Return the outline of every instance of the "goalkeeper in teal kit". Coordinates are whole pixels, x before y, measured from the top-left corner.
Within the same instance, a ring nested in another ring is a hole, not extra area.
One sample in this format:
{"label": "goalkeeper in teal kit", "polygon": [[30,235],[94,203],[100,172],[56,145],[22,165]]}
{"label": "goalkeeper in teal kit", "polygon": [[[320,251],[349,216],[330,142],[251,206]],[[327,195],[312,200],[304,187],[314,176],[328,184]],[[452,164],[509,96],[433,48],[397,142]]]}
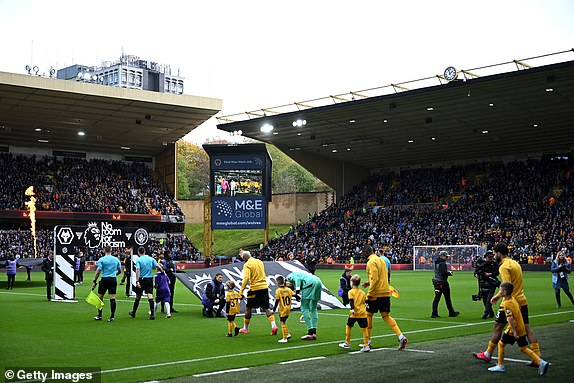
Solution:
{"label": "goalkeeper in teal kit", "polygon": [[318,316],[317,305],[321,297],[322,283],[318,277],[308,273],[302,272],[293,272],[286,276],[286,281],[290,283],[297,293],[298,292],[301,297],[301,309],[308,332],[308,334],[300,338],[303,340],[315,340],[318,320]]}

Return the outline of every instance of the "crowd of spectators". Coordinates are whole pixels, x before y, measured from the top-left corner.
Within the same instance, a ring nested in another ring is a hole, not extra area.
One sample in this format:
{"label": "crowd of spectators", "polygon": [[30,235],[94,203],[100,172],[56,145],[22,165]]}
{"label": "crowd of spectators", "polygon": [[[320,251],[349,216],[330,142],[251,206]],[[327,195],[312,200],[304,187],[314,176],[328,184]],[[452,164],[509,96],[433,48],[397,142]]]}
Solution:
{"label": "crowd of spectators", "polygon": [[[287,233],[273,239],[253,254],[264,260],[287,259],[290,252],[303,261],[312,249],[322,262],[362,262],[361,249],[365,242],[384,250],[394,263],[410,263],[414,245],[479,245],[485,247],[500,241],[507,242],[512,250],[511,256],[523,263],[546,263],[561,248],[571,255],[574,249],[574,201],[572,171],[572,161],[562,157],[545,156],[524,161],[483,163],[445,168],[420,169],[377,174],[362,182],[335,204],[293,227]],[[33,184],[37,192],[39,210],[118,212],[150,214],[152,208],[163,214],[181,214],[178,206],[149,175],[149,169],[143,164],[130,164],[118,161],[61,159],[53,157],[35,158],[0,153],[0,166],[8,170],[0,182],[0,209],[25,209],[23,190]],[[158,255],[169,249],[177,260],[200,261],[204,257],[184,235],[169,234],[163,238],[153,238],[148,252]],[[0,260],[15,252],[24,257],[33,255],[33,242],[29,230],[0,231]],[[51,230],[38,230],[37,241],[40,257],[53,247]],[[100,255],[98,249],[85,252],[88,260],[97,260]]]}
{"label": "crowd of spectators", "polygon": [[304,259],[313,246],[323,261],[330,258],[336,262],[363,262],[360,249],[367,242],[385,250],[394,263],[411,263],[413,245],[463,245],[474,244],[486,247],[500,241],[506,241],[512,249],[512,256],[522,263],[548,261],[560,249],[565,248],[569,254],[574,250],[574,201],[572,173],[572,162],[562,157],[545,156],[541,158],[524,161],[485,163],[443,168],[412,170],[374,175],[327,209],[295,227],[285,234],[270,241],[267,246],[255,252],[261,259],[275,259],[293,252],[297,258]]}
{"label": "crowd of spectators", "polygon": [[34,186],[37,200],[36,205],[37,210],[78,212],[119,213],[144,214],[184,215],[175,200],[169,196],[165,188],[151,176],[150,169],[143,163],[96,159],[89,160],[54,157],[38,157],[0,153],[0,167],[4,174],[0,181],[0,210],[27,209],[25,203],[28,198],[23,193],[30,186]]}
{"label": "crowd of spectators", "polygon": [[[3,176],[0,180],[0,210],[27,210],[25,203],[28,199],[23,192],[30,186],[34,186],[37,210],[44,211],[115,213],[177,215],[182,216],[183,212],[161,184],[153,179],[150,169],[142,163],[96,159],[88,160],[54,157],[38,157],[0,153],[0,166],[3,170]],[[150,241],[147,246],[149,253],[159,257],[167,250],[171,250],[174,260],[196,262],[203,261],[203,254],[181,233],[171,234],[150,235]],[[0,230],[0,262],[11,256],[25,258],[35,256],[33,240],[31,230]],[[43,257],[54,247],[52,230],[40,229],[36,231],[37,257]],[[89,249],[82,249],[87,261],[97,261],[103,254],[102,249]]]}

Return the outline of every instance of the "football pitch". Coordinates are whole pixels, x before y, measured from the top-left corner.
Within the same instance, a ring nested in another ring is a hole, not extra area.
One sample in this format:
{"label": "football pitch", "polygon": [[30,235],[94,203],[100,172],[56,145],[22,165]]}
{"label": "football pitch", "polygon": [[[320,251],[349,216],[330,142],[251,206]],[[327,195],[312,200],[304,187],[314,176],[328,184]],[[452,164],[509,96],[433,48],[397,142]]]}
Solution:
{"label": "football pitch", "polygon": [[[226,320],[222,318],[202,318],[200,301],[178,281],[175,296],[175,307],[179,312],[166,319],[158,313],[155,321],[148,320],[148,302],[142,301],[135,320],[127,316],[134,300],[123,297],[123,286],[118,286],[118,302],[115,322],[94,321],[95,309],[83,301],[88,294],[93,273],[85,273],[85,284],[76,288],[77,303],[46,302],[43,273],[32,273],[32,282],[25,282],[25,273],[18,273],[15,290],[7,291],[5,278],[0,283],[0,327],[3,347],[0,356],[2,369],[26,369],[44,367],[68,367],[97,372],[102,382],[197,381],[231,382],[296,380],[300,382],[319,382],[337,380],[422,382],[467,380],[479,382],[503,378],[527,382],[536,379],[569,381],[574,329],[574,308],[563,294],[562,309],[556,309],[550,272],[526,272],[524,276],[532,326],[537,333],[544,358],[552,363],[546,376],[540,379],[535,369],[523,365],[527,357],[518,351],[518,346],[506,346],[507,374],[497,374],[487,371],[488,364],[472,359],[471,352],[485,348],[492,328],[492,320],[482,320],[482,302],[472,302],[471,297],[477,290],[477,283],[471,272],[456,272],[450,279],[454,307],[462,314],[450,319],[443,301],[439,306],[440,319],[430,319],[431,303],[434,296],[430,271],[394,271],[391,284],[400,291],[401,297],[391,301],[391,314],[409,340],[407,351],[397,352],[398,340],[381,318],[376,316],[373,332],[373,352],[358,353],[362,337],[358,326],[353,327],[351,350],[342,349],[337,346],[344,338],[348,309],[320,311],[316,342],[299,340],[306,332],[304,324],[299,323],[299,312],[293,312],[287,322],[293,338],[286,344],[276,343],[280,336],[271,336],[269,322],[262,316],[253,316],[249,333],[230,338],[224,337],[227,331]],[[318,270],[317,274],[335,295],[341,271]],[[109,301],[105,297],[104,320],[109,314]],[[241,327],[243,320],[240,316],[235,322]],[[365,270],[356,272],[364,279]]]}

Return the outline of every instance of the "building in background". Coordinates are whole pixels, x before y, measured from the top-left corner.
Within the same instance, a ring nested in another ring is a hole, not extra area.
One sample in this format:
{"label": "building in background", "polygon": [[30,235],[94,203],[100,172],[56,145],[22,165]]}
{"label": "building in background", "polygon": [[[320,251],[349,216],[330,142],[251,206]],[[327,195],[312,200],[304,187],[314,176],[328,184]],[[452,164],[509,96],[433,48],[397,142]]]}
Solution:
{"label": "building in background", "polygon": [[119,60],[112,62],[103,62],[101,67],[81,65],[74,65],[58,70],[57,75],[58,79],[88,82],[109,86],[152,91],[164,93],[177,94],[183,94],[184,90],[184,78],[179,76],[179,69],[177,75],[172,75],[170,66],[146,60],[142,60],[138,56],[122,54]]}

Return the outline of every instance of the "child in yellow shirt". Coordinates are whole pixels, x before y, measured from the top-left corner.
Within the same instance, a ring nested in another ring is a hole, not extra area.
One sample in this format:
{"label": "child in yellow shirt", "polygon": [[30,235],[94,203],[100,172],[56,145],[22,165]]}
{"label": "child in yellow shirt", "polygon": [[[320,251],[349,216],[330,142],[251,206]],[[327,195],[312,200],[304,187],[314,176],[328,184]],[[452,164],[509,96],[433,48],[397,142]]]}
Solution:
{"label": "child in yellow shirt", "polygon": [[282,331],[283,338],[279,340],[278,339],[278,343],[287,343],[291,336],[286,321],[290,314],[291,308],[292,300],[295,295],[294,291],[289,287],[286,284],[285,278],[280,275],[276,277],[276,282],[278,286],[276,291],[275,304],[273,310],[274,312],[279,307],[280,324]]}
{"label": "child in yellow shirt", "polygon": [[232,337],[232,331],[236,337],[240,330],[237,326],[235,322],[235,317],[240,311],[240,303],[241,295],[236,291],[234,291],[235,285],[234,281],[228,280],[225,285],[227,289],[226,296],[226,314],[228,328],[227,337]]}
{"label": "child in yellow shirt", "polygon": [[370,346],[368,342],[369,339],[367,329],[368,324],[367,319],[367,314],[365,300],[366,302],[366,293],[359,288],[361,280],[360,276],[355,274],[351,278],[351,289],[348,293],[350,308],[350,312],[346,326],[346,335],[345,342],[339,344],[340,348],[349,349],[350,347],[351,328],[354,326],[355,322],[359,325],[363,334],[364,341],[363,346],[360,350],[362,352],[370,352]]}
{"label": "child in yellow shirt", "polygon": [[545,374],[550,364],[540,358],[528,347],[528,343],[525,326],[518,302],[513,298],[512,293],[514,289],[514,285],[510,282],[503,282],[500,286],[500,294],[504,299],[500,306],[496,321],[500,323],[509,323],[498,343],[498,365],[488,368],[488,371],[504,373],[505,371],[504,361],[505,351],[505,345],[517,343],[520,348],[520,351],[527,355],[538,364],[538,372],[541,376]]}

